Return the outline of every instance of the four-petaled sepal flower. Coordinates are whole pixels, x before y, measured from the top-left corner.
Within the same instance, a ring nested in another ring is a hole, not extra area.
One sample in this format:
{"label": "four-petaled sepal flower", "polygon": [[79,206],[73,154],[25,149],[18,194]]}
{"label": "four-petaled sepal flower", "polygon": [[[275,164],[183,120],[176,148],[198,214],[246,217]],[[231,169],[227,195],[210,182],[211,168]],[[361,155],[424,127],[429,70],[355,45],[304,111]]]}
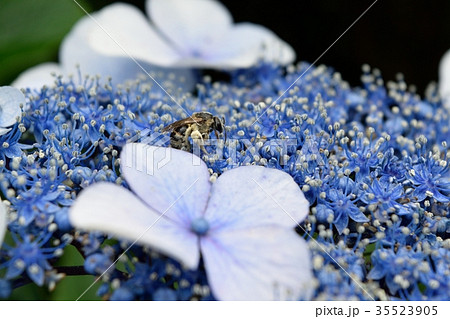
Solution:
{"label": "four-petaled sepal flower", "polygon": [[81,192],[70,211],[70,221],[77,227],[88,230],[98,230],[152,247],[178,260],[191,269],[196,269],[202,254],[209,283],[216,298],[223,300],[282,300],[311,298],[313,291],[311,283],[312,277],[309,251],[305,241],[293,230],[297,223],[305,218],[309,211],[309,203],[291,176],[281,171],[257,166],[246,166],[226,171],[214,183],[210,183],[210,176],[206,164],[194,155],[182,151],[139,144],[126,144],[121,155],[121,171],[132,191],[111,183],[98,183]]}

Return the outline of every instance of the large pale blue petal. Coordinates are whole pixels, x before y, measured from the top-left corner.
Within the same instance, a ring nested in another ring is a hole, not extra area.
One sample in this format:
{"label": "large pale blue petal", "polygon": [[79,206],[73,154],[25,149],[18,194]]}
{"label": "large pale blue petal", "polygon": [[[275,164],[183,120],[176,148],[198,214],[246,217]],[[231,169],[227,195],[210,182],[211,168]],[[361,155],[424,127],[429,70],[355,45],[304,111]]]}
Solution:
{"label": "large pale blue petal", "polygon": [[86,16],[76,23],[71,31],[64,39],[61,45],[59,55],[60,60],[63,70],[67,74],[74,74],[77,78],[78,70],[78,65],[83,75],[99,75],[103,77],[111,76],[115,84],[121,83],[128,79],[135,78],[139,70],[137,65],[128,57],[104,55],[94,50],[90,45],[88,36],[92,29],[98,28],[93,20]]}
{"label": "large pale blue petal", "polygon": [[240,23],[233,26],[219,44],[209,50],[205,60],[212,64],[216,64],[217,67],[228,68],[245,68],[253,66],[261,61],[284,65],[294,62],[296,56],[295,52],[291,46],[282,40],[275,34],[271,31],[263,26],[250,23]]}
{"label": "large pale blue petal", "polygon": [[166,212],[166,216],[186,227],[190,227],[190,222],[204,213],[210,190],[209,173],[205,163],[193,154],[172,148],[150,146],[142,143],[133,143],[125,145],[121,154],[121,170],[127,182],[135,193],[146,203],[155,210],[159,212]]}
{"label": "large pale blue petal", "polygon": [[135,7],[127,4],[118,3],[107,6],[107,7],[91,16],[97,21],[88,22],[89,28],[88,34],[83,34],[87,43],[92,49],[100,54],[107,56],[120,56],[129,58],[128,54],[137,59],[153,64],[167,67],[173,65],[175,61],[179,59],[180,55],[157,33],[142,12]]}
{"label": "large pale blue petal", "polygon": [[21,117],[21,110],[20,106],[26,107],[26,100],[24,95],[19,89],[12,87],[8,86],[0,87],[0,127],[4,128],[13,125],[17,123],[17,119]]}
{"label": "large pale blue petal", "polygon": [[[169,73],[176,74],[174,78],[181,81],[175,84],[187,90],[191,90],[194,85],[194,77],[192,71],[188,69],[182,69],[164,68],[163,66],[173,62],[163,60],[174,55],[166,52],[162,54],[163,61],[158,60],[159,53],[157,45],[153,42],[161,43],[153,31],[145,28],[136,33],[128,28],[139,28],[139,24],[149,25],[147,21],[140,11],[129,5],[121,4],[116,4],[107,7],[93,16],[104,30],[91,18],[86,16],[77,23],[63,41],[60,50],[60,60],[65,74],[78,74],[77,64],[79,65],[82,75],[99,75],[105,78],[110,76],[114,84],[119,84],[129,80],[134,80],[140,75],[146,76],[151,83],[154,79],[162,84]],[[149,33],[150,39],[140,38],[146,29]],[[125,53],[130,54],[135,60]],[[111,39],[105,31],[111,35]],[[147,75],[152,75],[152,79]],[[120,18],[116,17],[123,14]],[[121,48],[125,49],[126,53]]]}
{"label": "large pale blue petal", "polygon": [[251,229],[239,229],[235,230],[229,229],[225,232],[201,238],[200,244],[209,283],[215,297],[221,300],[295,300],[302,299],[307,300],[311,298],[313,293],[313,275],[311,269],[310,254],[306,242],[293,230],[275,226],[257,227]]}
{"label": "large pale blue petal", "polygon": [[209,222],[210,228],[207,234],[201,238],[201,248],[204,259],[209,282],[216,297],[223,300],[274,300],[309,299],[312,293],[311,284],[312,277],[309,252],[303,239],[295,233],[294,227],[305,218],[309,211],[309,203],[290,175],[278,170],[255,166],[246,166],[227,171],[221,175],[213,185],[207,209],[204,217]]}
{"label": "large pale blue petal", "polygon": [[195,235],[149,207],[135,195],[124,188],[111,183],[99,183],[91,186],[80,193],[69,212],[70,222],[76,227],[84,230],[104,232],[132,242],[136,241],[140,244],[148,246],[178,260],[188,267],[193,269],[197,267],[199,259],[198,239]]}
{"label": "large pale blue petal", "polygon": [[232,18],[226,7],[218,1],[212,0],[147,0],[147,12],[152,21],[159,30],[181,54],[183,58],[199,56],[204,52],[208,51],[211,46],[217,44],[221,38],[232,27]]}
{"label": "large pale blue petal", "polygon": [[246,68],[251,67],[263,61],[277,64],[284,65],[294,62],[296,55],[292,47],[282,40],[271,31],[262,26],[250,23],[239,23],[230,28],[219,40],[213,43],[201,53],[198,57],[194,57],[180,61],[179,65],[221,69],[225,69]]}
{"label": "large pale blue petal", "polygon": [[442,98],[446,103],[447,106],[450,107],[450,50],[448,50],[443,56],[441,59],[439,67],[439,92]]}
{"label": "large pale blue petal", "polygon": [[227,229],[252,229],[258,226],[278,226],[290,229],[294,227],[306,217],[309,211],[309,204],[299,187],[290,175],[279,170],[256,166],[245,166],[227,171],[221,175],[213,185],[208,206],[204,217],[209,221],[211,230],[229,231]]}
{"label": "large pale blue petal", "polygon": [[6,231],[7,223],[7,213],[5,205],[0,201],[0,248],[1,248],[4,237]]}
{"label": "large pale blue petal", "polygon": [[55,78],[51,73],[58,75],[62,75],[63,73],[62,69],[59,64],[55,63],[43,63],[28,69],[21,73],[11,85],[17,88],[29,88],[32,90],[39,90],[45,85],[49,87],[54,86]]}

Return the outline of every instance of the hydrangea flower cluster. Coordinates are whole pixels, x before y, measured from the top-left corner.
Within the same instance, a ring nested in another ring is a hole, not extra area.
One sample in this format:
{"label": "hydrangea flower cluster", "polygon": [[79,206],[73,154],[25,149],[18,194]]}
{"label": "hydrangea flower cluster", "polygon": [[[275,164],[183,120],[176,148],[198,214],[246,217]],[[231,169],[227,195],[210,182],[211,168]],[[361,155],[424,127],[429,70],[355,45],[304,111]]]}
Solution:
{"label": "hydrangea flower cluster", "polygon": [[[196,269],[187,269],[176,260],[145,246],[134,245],[127,251],[127,242],[98,232],[84,232],[73,228],[68,217],[68,211],[82,190],[101,181],[128,187],[121,173],[119,156],[126,142],[145,142],[155,145],[169,146],[169,140],[159,133],[163,127],[194,112],[205,111],[225,119],[227,139],[212,140],[205,147],[208,153],[198,150],[213,179],[234,168],[250,165],[272,168],[289,174],[302,190],[310,204],[310,215],[296,230],[309,244],[312,256],[314,291],[313,300],[449,300],[450,226],[449,132],[450,111],[444,107],[434,86],[430,86],[424,99],[410,89],[402,79],[385,84],[379,71],[363,66],[362,87],[351,88],[333,69],[324,66],[312,67],[294,86],[288,88],[310,65],[303,63],[283,69],[272,64],[264,63],[250,69],[233,71],[229,82],[216,82],[206,75],[193,92],[170,90],[178,105],[159,88],[143,80],[137,80],[128,86],[113,86],[110,82],[97,78],[55,78],[56,86],[38,91],[25,90],[26,102],[21,118],[2,139],[0,146],[0,189],[9,213],[8,232],[0,252],[0,297],[7,299],[13,289],[28,282],[52,288],[61,277],[57,274],[76,275],[75,271],[55,265],[68,245],[74,245],[85,258],[84,268],[77,274],[103,275],[98,295],[113,300],[214,300],[203,263]],[[120,256],[121,267],[109,266]],[[8,151],[11,145],[19,146],[14,152]]]}

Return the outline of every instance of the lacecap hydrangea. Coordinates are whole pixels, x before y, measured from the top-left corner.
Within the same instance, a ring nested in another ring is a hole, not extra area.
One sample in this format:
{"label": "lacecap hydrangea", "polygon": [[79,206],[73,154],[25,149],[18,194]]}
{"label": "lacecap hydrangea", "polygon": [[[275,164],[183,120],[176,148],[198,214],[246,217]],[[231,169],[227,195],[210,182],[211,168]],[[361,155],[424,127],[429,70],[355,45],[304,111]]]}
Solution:
{"label": "lacecap hydrangea", "polygon": [[[7,299],[13,290],[28,282],[52,288],[63,276],[82,274],[102,275],[102,285],[97,293],[112,300],[214,300],[203,266],[195,270],[185,268],[176,261],[145,246],[134,245],[127,251],[127,242],[96,232],[85,233],[72,228],[67,213],[78,194],[90,185],[104,181],[127,187],[119,169],[119,155],[126,142],[146,142],[154,145],[169,146],[167,135],[160,134],[161,128],[194,112],[205,111],[225,119],[227,139],[211,140],[200,154],[214,179],[226,171],[240,166],[257,165],[284,171],[294,179],[311,205],[309,216],[296,230],[310,245],[314,275],[314,300],[364,300],[449,300],[450,228],[449,215],[450,189],[448,153],[449,128],[449,110],[443,107],[434,86],[429,86],[424,99],[410,89],[402,79],[385,84],[379,71],[363,67],[362,86],[352,88],[331,68],[301,63],[286,70],[271,64],[262,64],[248,70],[232,71],[229,81],[214,81],[206,75],[191,93],[177,89],[176,79],[167,78],[164,83],[177,103],[155,85],[143,79],[121,86],[114,86],[104,78],[55,78],[56,83],[39,90],[24,90],[27,101],[20,120],[10,131],[12,143],[3,140],[0,149],[1,190],[9,211],[8,233],[0,253],[0,296]],[[69,244],[76,247],[85,259],[84,267],[62,267],[56,265]],[[109,267],[121,254],[120,267]],[[19,151],[7,152],[11,144],[19,145]],[[309,71],[290,87],[310,67]]]}

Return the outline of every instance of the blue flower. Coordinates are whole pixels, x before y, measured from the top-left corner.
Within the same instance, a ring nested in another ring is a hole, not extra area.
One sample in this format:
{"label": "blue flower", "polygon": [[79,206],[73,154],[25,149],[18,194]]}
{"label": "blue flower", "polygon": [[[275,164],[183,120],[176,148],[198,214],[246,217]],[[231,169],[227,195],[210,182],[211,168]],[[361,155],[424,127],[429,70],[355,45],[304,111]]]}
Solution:
{"label": "blue flower", "polygon": [[[366,300],[370,300],[377,297],[373,286],[364,283],[365,274],[364,263],[364,258],[359,252],[355,253],[352,249],[347,248],[342,242],[337,245],[331,243],[321,242],[320,245],[311,245],[313,256],[314,271],[319,282],[316,291],[318,300],[347,300],[351,299]],[[341,267],[346,271],[342,271]]]}
{"label": "blue flower", "polygon": [[11,233],[16,245],[8,250],[9,260],[0,266],[7,268],[5,279],[12,279],[20,275],[25,272],[31,280],[35,282],[38,286],[42,286],[44,284],[45,276],[45,272],[52,269],[52,267],[48,260],[58,257],[62,255],[62,249],[65,245],[65,243],[60,244],[59,246],[53,247],[49,246],[48,242],[52,235],[51,233],[43,233],[38,237],[34,239],[32,235],[24,234],[19,237],[13,233]]}
{"label": "blue flower", "polygon": [[[130,297],[134,300],[211,300],[212,298],[209,287],[206,284],[206,277],[203,269],[192,271],[184,269],[178,262],[153,252],[151,259],[151,263],[145,262],[133,262],[129,270],[129,278],[117,277],[120,282],[120,291],[116,294],[114,289],[111,299],[123,300]],[[149,256],[142,255],[142,249],[136,247],[132,247],[134,258],[136,253],[146,261]],[[107,293],[108,287],[102,287],[100,293]]]}
{"label": "blue flower", "polygon": [[375,140],[371,134],[368,139],[365,135],[360,133],[354,142],[347,147],[345,145],[343,149],[346,154],[349,162],[347,169],[352,171],[356,171],[356,180],[359,181],[368,176],[374,166],[375,168],[379,162],[377,155],[384,152],[387,147],[386,139],[382,138]]}
{"label": "blue flower", "polygon": [[393,148],[389,148],[383,155],[381,162],[375,169],[376,173],[376,176],[384,176],[388,178],[394,177],[399,183],[406,179],[407,174],[406,169],[406,162],[402,161],[396,156],[394,154],[395,152]]}
{"label": "blue flower", "polygon": [[5,299],[9,297],[12,291],[12,287],[10,282],[6,280],[0,278],[0,299]]}
{"label": "blue flower", "polygon": [[29,146],[19,143],[19,139],[20,139],[22,134],[18,126],[14,126],[13,128],[3,135],[0,135],[0,160],[6,160],[6,158],[11,159],[15,157],[21,157],[22,153],[22,149],[30,148]]}
{"label": "blue flower", "polygon": [[5,193],[7,198],[12,204],[17,214],[17,222],[23,226],[27,226],[34,221],[41,227],[48,226],[50,217],[55,213],[61,209],[61,206],[70,204],[70,200],[65,197],[68,193],[65,186],[61,184],[67,178],[58,165],[57,161],[53,158],[44,164],[38,159],[31,155],[29,156],[20,158],[16,157],[11,161],[11,171],[7,170],[3,173],[3,182],[0,187]]}
{"label": "blue flower", "polygon": [[334,214],[334,219],[333,223],[336,227],[340,235],[344,229],[348,225],[349,217],[356,222],[367,222],[369,219],[361,212],[356,204],[355,204],[359,199],[358,193],[354,183],[351,179],[342,177],[341,180],[341,184],[344,188],[330,188],[326,195],[326,199],[322,201]]}
{"label": "blue flower", "polygon": [[133,292],[126,288],[120,287],[113,292],[110,298],[111,301],[130,301],[134,300],[134,296]]}
{"label": "blue flower", "polygon": [[49,214],[53,214],[60,210],[60,207],[52,202],[61,194],[58,192],[41,193],[41,189],[33,189],[26,192],[22,192],[20,200],[14,201],[18,211],[19,217],[19,222],[23,225],[29,225],[38,215],[42,213],[46,215]]}
{"label": "blue flower", "polygon": [[86,259],[84,265],[85,270],[89,273],[93,274],[100,275],[107,271],[113,262],[111,258],[110,254],[104,253],[94,253],[96,254],[89,255]]}
{"label": "blue flower", "polygon": [[402,215],[410,214],[410,211],[404,206],[397,201],[403,199],[404,199],[404,186],[401,184],[397,184],[391,179],[385,176],[378,179],[374,179],[371,186],[370,184],[361,199],[365,204],[376,206],[370,210],[374,211],[376,209],[375,217],[380,220],[386,220],[389,214],[395,213]]}
{"label": "blue flower", "polygon": [[420,263],[424,258],[424,253],[411,251],[402,246],[396,253],[392,250],[388,249],[378,249],[373,252],[371,256],[373,267],[368,275],[368,278],[378,280],[384,278],[390,293],[395,295],[400,290],[407,290],[411,287],[418,284],[418,273],[416,269]]}
{"label": "blue flower", "polygon": [[177,297],[175,291],[171,289],[167,288],[161,288],[154,292],[154,300],[157,301],[176,301],[177,299]]}
{"label": "blue flower", "polygon": [[433,253],[431,257],[434,267],[431,269],[426,269],[426,267],[420,272],[423,276],[421,280],[427,287],[427,294],[429,297],[429,299],[436,300],[448,300],[449,295],[450,279],[449,273],[450,255],[448,248],[444,246],[434,250],[437,253]]}
{"label": "blue flower", "polygon": [[449,169],[448,161],[442,160],[435,160],[431,155],[426,158],[422,158],[421,163],[414,165],[409,171],[409,178],[415,187],[413,195],[417,197],[418,201],[422,201],[428,197],[434,199],[439,202],[446,203],[450,201],[450,192]]}
{"label": "blue flower", "polygon": [[97,183],[88,188],[79,195],[70,212],[71,223],[77,227],[104,231],[132,241],[137,241],[154,248],[178,260],[191,269],[198,268],[201,251],[209,283],[216,298],[224,300],[261,300],[310,298],[311,290],[308,283],[311,279],[309,255],[304,240],[295,233],[293,227],[306,216],[310,206],[290,176],[277,170],[253,166],[236,168],[225,172],[212,185],[206,165],[198,157],[182,151],[139,144],[127,144],[121,153],[121,169],[129,185],[136,195],[116,185],[107,183]]}

